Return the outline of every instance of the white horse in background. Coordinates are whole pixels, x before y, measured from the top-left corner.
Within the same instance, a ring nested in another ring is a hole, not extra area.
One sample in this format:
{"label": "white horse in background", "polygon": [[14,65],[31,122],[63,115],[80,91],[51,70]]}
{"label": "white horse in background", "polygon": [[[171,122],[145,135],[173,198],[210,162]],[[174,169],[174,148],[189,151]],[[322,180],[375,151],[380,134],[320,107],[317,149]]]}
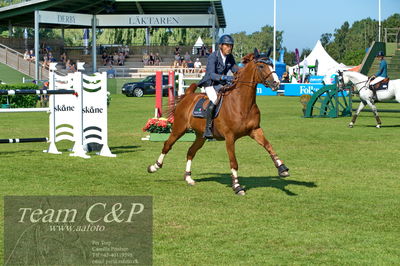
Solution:
{"label": "white horse in background", "polygon": [[[376,119],[377,123],[376,127],[379,128],[381,127],[381,121],[378,114],[373,97],[373,93],[370,88],[369,90],[370,80],[367,76],[362,74],[358,72],[350,71],[343,71],[345,72],[338,71],[339,75],[339,86],[342,86],[351,82],[353,86],[359,93],[360,100],[361,100],[356,112],[353,116],[351,122],[349,123],[349,127],[353,127],[360,112],[367,104],[371,109]],[[388,89],[384,90],[379,90],[376,92],[377,96],[377,102],[395,99],[398,102],[400,102],[400,78],[395,80],[390,80],[388,85]]]}

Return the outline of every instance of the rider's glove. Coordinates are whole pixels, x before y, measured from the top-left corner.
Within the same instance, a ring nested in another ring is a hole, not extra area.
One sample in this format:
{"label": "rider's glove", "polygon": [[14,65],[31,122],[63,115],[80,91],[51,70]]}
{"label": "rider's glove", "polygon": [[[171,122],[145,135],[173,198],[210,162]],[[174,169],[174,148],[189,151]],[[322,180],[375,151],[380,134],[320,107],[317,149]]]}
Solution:
{"label": "rider's glove", "polygon": [[221,78],[222,81],[227,81],[227,83],[232,83],[234,79],[234,77],[232,76],[222,75]]}

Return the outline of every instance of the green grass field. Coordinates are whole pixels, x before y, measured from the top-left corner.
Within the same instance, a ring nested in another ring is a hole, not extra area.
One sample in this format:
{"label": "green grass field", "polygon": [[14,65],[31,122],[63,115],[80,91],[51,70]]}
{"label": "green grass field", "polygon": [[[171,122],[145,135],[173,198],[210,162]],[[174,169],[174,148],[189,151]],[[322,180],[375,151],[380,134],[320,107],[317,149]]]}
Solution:
{"label": "green grass field", "polygon": [[28,78],[26,79],[31,79],[30,77],[19,72],[15,70],[4,64],[0,63],[0,81],[7,83],[14,83],[19,82],[17,83],[22,83],[23,77]]}
{"label": "green grass field", "polygon": [[[247,187],[246,197],[235,196],[230,187],[230,170],[224,142],[208,142],[193,161],[192,172],[197,185],[189,188],[183,180],[186,152],[191,143],[178,142],[166,158],[163,169],[151,175],[146,172],[147,166],[155,161],[161,151],[162,143],[139,140],[146,135],[141,129],[154,112],[154,97],[130,98],[120,95],[114,95],[109,110],[109,145],[118,158],[101,158],[95,155],[90,159],[70,158],[66,150],[71,144],[67,141],[61,143],[62,155],[49,155],[41,152],[48,147],[44,143],[28,144],[0,144],[0,195],[153,195],[154,213],[153,252],[155,265],[304,265],[315,264],[338,265],[350,264],[371,265],[394,265],[400,262],[399,234],[400,178],[399,162],[400,138],[400,114],[382,114],[383,129],[376,129],[374,119],[370,113],[362,113],[354,129],[346,128],[350,118],[324,119],[305,119],[301,117],[301,106],[297,97],[258,97],[257,101],[262,114],[262,126],[267,137],[290,170],[291,177],[284,179],[278,178],[276,169],[266,152],[248,137],[239,140],[236,146],[241,184]],[[46,113],[1,114],[0,138],[48,136],[48,121]],[[0,201],[0,227],[3,232],[3,201]],[[3,242],[0,238],[0,257],[3,257]]]}

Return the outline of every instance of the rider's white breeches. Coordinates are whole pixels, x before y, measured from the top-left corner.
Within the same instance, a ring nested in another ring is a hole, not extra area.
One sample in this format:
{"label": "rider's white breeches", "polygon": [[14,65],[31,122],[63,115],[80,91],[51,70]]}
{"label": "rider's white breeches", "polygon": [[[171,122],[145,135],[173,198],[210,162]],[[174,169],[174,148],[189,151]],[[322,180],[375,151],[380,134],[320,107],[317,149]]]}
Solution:
{"label": "rider's white breeches", "polygon": [[210,87],[205,87],[205,91],[209,99],[215,104],[217,99],[217,94],[213,86],[208,86]]}
{"label": "rider's white breeches", "polygon": [[379,77],[381,76],[377,77],[370,83],[370,85],[374,85],[383,80],[385,78],[383,77]]}

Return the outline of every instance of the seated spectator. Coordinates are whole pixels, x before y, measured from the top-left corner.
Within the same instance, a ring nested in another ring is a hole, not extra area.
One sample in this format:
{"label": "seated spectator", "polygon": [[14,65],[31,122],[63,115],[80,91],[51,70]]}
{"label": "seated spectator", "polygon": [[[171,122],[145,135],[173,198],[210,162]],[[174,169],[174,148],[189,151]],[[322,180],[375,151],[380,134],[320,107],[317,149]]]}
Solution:
{"label": "seated spectator", "polygon": [[110,65],[114,64],[114,58],[112,54],[109,54],[107,60],[107,64],[112,64]]}
{"label": "seated spectator", "polygon": [[110,65],[108,70],[106,71],[108,79],[109,78],[115,78],[116,76],[116,72],[112,65]]}
{"label": "seated spectator", "polygon": [[184,56],[184,59],[186,62],[187,63],[191,62],[191,57],[189,53],[187,51]]}
{"label": "seated spectator", "polygon": [[69,72],[73,73],[77,71],[77,68],[75,63],[72,63],[70,67],[70,68]]}
{"label": "seated spectator", "polygon": [[65,65],[67,60],[67,56],[65,52],[64,53],[60,55],[60,61]]}
{"label": "seated spectator", "polygon": [[71,67],[71,60],[69,59],[66,61],[65,68],[68,72],[69,71]]}
{"label": "seated spectator", "polygon": [[283,83],[290,83],[289,74],[286,72],[284,72],[282,76],[281,81]]}
{"label": "seated spectator", "polygon": [[149,65],[154,65],[155,60],[154,56],[155,57],[153,53],[151,51],[149,58]]}
{"label": "seated spectator", "polygon": [[118,63],[119,56],[118,56],[117,52],[114,52],[113,57],[113,64],[117,65]]}
{"label": "seated spectator", "polygon": [[104,66],[106,66],[108,62],[108,56],[106,52],[103,52],[102,56],[101,59],[102,57],[102,62]]}
{"label": "seated spectator", "polygon": [[36,57],[33,50],[30,50],[30,61],[35,61],[36,59]]}
{"label": "seated spectator", "polygon": [[125,55],[124,57],[123,52],[120,52],[118,58],[118,65],[120,66],[124,65],[125,59]]}
{"label": "seated spectator", "polygon": [[127,44],[123,50],[125,58],[128,58],[129,56],[130,50],[128,45]]}
{"label": "seated spectator", "polygon": [[156,53],[155,57],[154,58],[154,64],[158,66],[159,66],[162,61],[161,57],[160,57],[159,53]]}
{"label": "seated spectator", "polygon": [[174,67],[178,67],[181,66],[181,57],[179,53],[177,53],[174,58],[175,59],[174,62]]}
{"label": "seated spectator", "polygon": [[23,54],[23,59],[29,61],[31,60],[30,55],[28,50],[26,48],[24,55]]}
{"label": "seated spectator", "polygon": [[199,58],[196,58],[196,61],[194,63],[194,68],[198,70],[199,69],[201,69],[202,65],[201,60],[200,62]]}
{"label": "seated spectator", "polygon": [[149,62],[150,56],[146,53],[148,52],[144,53],[143,58],[142,56],[142,61],[145,66],[149,64]]}
{"label": "seated spectator", "polygon": [[54,62],[56,62],[56,60],[53,56],[51,52],[49,52],[48,55],[48,59],[49,63]]}

